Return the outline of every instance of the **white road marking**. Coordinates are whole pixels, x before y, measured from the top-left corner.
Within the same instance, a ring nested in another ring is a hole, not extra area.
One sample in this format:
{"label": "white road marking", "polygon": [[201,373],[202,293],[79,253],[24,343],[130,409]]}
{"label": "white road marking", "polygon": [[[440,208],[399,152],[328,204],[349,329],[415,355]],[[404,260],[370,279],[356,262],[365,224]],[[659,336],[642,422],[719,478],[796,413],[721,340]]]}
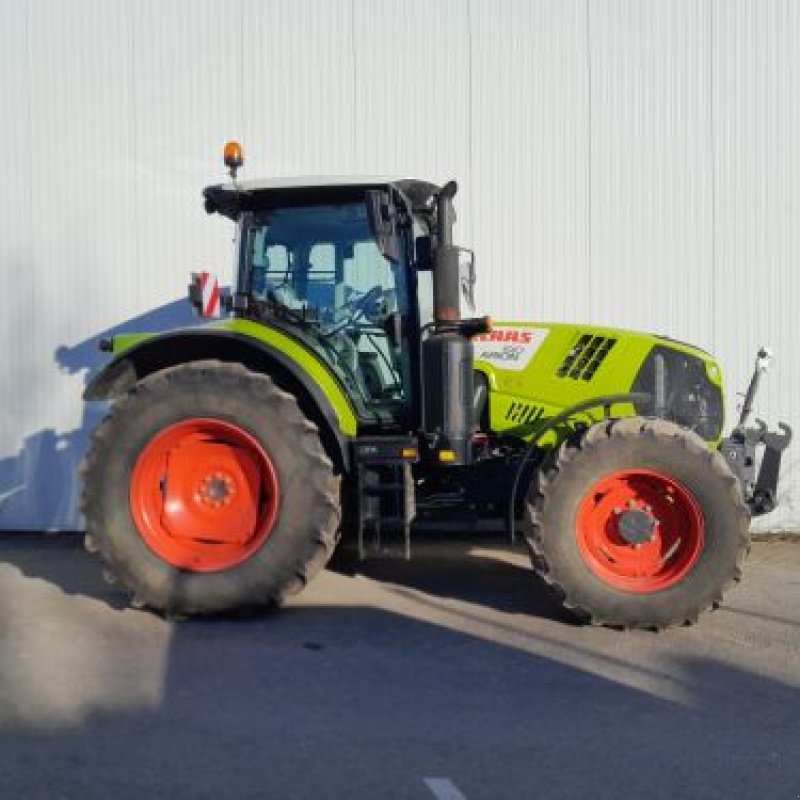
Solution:
{"label": "white road marking", "polygon": [[462,793],[450,779],[446,778],[424,778],[424,782],[435,797],[439,800],[467,800],[466,796]]}

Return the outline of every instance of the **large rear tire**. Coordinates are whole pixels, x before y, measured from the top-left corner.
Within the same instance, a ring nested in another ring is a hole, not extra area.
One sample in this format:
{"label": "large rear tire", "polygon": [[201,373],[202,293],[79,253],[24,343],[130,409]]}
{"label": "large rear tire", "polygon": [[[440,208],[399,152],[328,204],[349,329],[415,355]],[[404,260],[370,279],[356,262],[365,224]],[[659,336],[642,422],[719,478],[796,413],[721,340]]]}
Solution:
{"label": "large rear tire", "polygon": [[594,425],[572,440],[566,441],[548,457],[532,483],[526,502],[525,533],[534,568],[571,610],[586,621],[615,627],[660,629],[696,621],[701,612],[720,603],[726,588],[740,579],[742,562],[749,549],[749,512],[738,481],[722,457],[695,434],[666,421],[632,418]]}
{"label": "large rear tire", "polygon": [[340,533],[340,481],[322,445],[316,426],[304,416],[294,397],[278,388],[268,376],[250,372],[238,364],[204,361],[177,366],[148,376],[113,406],[110,414],[95,431],[85,466],[83,506],[87,524],[86,549],[98,551],[108,570],[132,593],[135,603],[176,616],[270,606],[303,588],[327,563]]}

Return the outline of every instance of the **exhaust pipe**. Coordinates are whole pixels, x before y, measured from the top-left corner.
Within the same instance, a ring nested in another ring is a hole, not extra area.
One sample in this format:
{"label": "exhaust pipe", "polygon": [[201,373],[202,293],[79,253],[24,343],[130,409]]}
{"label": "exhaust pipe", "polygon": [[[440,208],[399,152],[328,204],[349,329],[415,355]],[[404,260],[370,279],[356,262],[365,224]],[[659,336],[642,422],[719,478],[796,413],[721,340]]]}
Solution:
{"label": "exhaust pipe", "polygon": [[452,323],[460,320],[459,253],[458,248],[453,245],[453,228],[455,221],[455,212],[452,201],[458,189],[456,181],[449,181],[437,195],[437,243],[434,262],[434,315],[437,323]]}

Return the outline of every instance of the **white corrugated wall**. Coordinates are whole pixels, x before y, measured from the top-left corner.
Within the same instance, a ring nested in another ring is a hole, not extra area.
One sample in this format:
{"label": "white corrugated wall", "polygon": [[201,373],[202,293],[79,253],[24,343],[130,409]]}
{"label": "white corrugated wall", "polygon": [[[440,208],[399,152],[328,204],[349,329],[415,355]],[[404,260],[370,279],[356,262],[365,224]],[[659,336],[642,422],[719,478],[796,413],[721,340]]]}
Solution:
{"label": "white corrugated wall", "polygon": [[[0,270],[3,302],[0,368],[0,529],[80,527],[75,501],[76,470],[95,417],[79,401],[87,372],[100,364],[93,342],[116,326],[161,327],[190,319],[182,299],[188,271],[202,267],[229,271],[231,225],[203,213],[199,192],[205,183],[223,179],[219,151],[225,138],[241,138],[248,154],[247,175],[398,173],[461,182],[459,238],[477,251],[480,304],[497,317],[582,320],[663,332],[701,345],[720,355],[731,391],[745,386],[758,343],[773,344],[777,359],[758,403],[761,416],[800,424],[800,368],[797,314],[800,294],[800,3],[788,0],[134,0],[1,0],[0,63],[2,190],[0,194]],[[800,530],[800,443],[788,455],[780,511],[763,521],[768,527]]]}

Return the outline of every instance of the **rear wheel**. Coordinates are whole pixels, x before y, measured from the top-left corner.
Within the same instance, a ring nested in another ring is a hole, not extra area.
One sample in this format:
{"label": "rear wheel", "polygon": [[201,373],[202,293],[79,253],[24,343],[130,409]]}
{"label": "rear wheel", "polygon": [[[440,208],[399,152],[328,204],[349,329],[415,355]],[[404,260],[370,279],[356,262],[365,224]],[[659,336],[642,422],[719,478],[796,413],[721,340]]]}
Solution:
{"label": "rear wheel", "polygon": [[738,482],[722,457],[695,434],[666,421],[634,418],[592,426],[575,440],[563,443],[547,460],[531,486],[526,505],[526,538],[535,568],[576,614],[595,623],[623,627],[659,628],[695,621],[703,610],[722,601],[723,590],[741,576],[741,563],[749,547],[749,513]]}
{"label": "rear wheel", "polygon": [[110,570],[134,594],[136,603],[175,614],[204,613],[267,606],[300,589],[325,565],[337,540],[340,520],[339,480],[321,444],[316,427],[301,412],[293,396],[277,388],[267,376],[251,373],[239,365],[211,361],[188,363],[147,377],[119,402],[94,434],[85,470],[84,508],[87,525],[87,548],[98,551]]}

